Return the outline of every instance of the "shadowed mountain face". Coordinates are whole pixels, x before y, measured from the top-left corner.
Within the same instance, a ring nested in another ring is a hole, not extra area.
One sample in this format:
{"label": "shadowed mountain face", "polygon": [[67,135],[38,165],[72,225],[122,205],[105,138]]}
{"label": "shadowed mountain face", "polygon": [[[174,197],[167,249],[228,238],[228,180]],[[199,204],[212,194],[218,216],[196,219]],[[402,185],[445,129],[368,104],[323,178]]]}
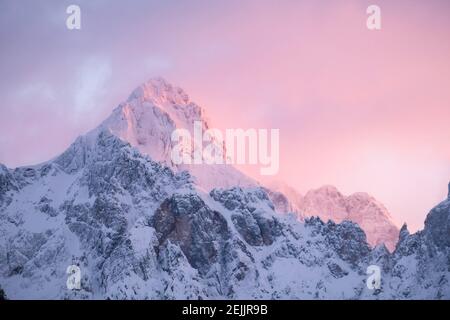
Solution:
{"label": "shadowed mountain face", "polygon": [[[353,222],[324,222],[318,218],[307,218],[302,222],[294,215],[277,213],[270,192],[227,165],[197,177],[197,171],[173,166],[166,157],[170,142],[161,134],[160,127],[176,128],[186,119],[199,115],[200,109],[190,104],[185,94],[158,78],[137,89],[126,103],[120,105],[101,126],[76,140],[62,155],[51,161],[35,166],[10,169],[0,165],[0,284],[9,298],[156,299],[195,299],[202,298],[251,299],[342,298],[355,299],[450,299],[450,246],[449,239],[450,199],[445,200],[427,215],[424,231],[411,235],[404,226],[400,232],[400,240],[392,254],[383,245],[371,249],[361,228]],[[356,195],[344,198],[348,216],[371,207],[366,195]],[[378,265],[382,271],[381,289],[371,290],[366,287],[366,270],[369,265]],[[80,290],[68,290],[66,269],[71,265],[79,266],[81,273]],[[209,188],[207,184],[219,180],[220,173],[229,177],[225,185]]]}

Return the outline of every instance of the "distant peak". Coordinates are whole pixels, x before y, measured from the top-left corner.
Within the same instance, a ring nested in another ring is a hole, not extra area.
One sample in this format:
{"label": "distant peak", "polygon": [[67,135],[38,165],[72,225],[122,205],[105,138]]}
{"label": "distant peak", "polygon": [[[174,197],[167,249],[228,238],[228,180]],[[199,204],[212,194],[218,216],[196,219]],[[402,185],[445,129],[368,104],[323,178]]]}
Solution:
{"label": "distant peak", "polygon": [[160,90],[161,92],[174,91],[174,89],[180,89],[174,86],[165,79],[162,77],[155,77],[149,79],[140,85],[139,87],[150,89]]}
{"label": "distant peak", "polygon": [[324,185],[317,189],[313,190],[314,192],[319,193],[333,194],[337,194],[341,195],[341,194],[337,188],[335,186],[331,185]]}
{"label": "distant peak", "polygon": [[189,97],[181,88],[174,86],[161,77],[157,77],[150,79],[139,86],[132,92],[128,99],[128,101],[136,100],[137,99],[141,101],[162,102],[168,102],[181,105],[189,104]]}
{"label": "distant peak", "polygon": [[361,199],[375,199],[372,196],[365,192],[356,192],[352,194],[349,197]]}
{"label": "distant peak", "polygon": [[323,185],[323,186],[318,189],[320,189],[332,191],[338,191],[337,187],[336,187],[333,185]]}

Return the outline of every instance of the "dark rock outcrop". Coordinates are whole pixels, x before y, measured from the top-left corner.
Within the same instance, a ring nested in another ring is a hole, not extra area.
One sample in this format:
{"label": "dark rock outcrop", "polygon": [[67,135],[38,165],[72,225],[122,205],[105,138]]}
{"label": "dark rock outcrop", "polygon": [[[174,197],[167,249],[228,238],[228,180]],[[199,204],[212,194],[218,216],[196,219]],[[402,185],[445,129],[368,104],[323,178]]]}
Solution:
{"label": "dark rock outcrop", "polygon": [[160,248],[170,242],[179,246],[191,265],[202,273],[206,273],[213,264],[218,262],[223,251],[224,242],[230,238],[230,234],[227,223],[223,216],[218,212],[214,211],[207,207],[203,200],[196,195],[192,194],[181,195],[176,194],[165,200],[156,211],[153,217],[153,225],[156,230]]}

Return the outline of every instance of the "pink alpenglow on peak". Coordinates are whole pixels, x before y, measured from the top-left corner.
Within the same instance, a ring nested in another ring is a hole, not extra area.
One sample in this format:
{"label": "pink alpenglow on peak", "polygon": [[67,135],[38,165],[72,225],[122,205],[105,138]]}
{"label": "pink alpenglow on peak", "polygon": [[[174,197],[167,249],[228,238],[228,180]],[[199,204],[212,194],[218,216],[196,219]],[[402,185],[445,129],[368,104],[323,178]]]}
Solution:
{"label": "pink alpenglow on peak", "polygon": [[371,196],[366,193],[361,192],[355,193],[349,196],[345,196],[339,192],[337,188],[333,186],[325,186],[318,189],[312,190],[306,193],[299,206],[300,213],[306,216],[317,216],[326,221],[331,220],[337,223],[347,220],[357,223],[363,229],[366,234],[368,243],[374,246],[383,244],[391,251],[393,251],[398,241],[399,229],[384,205]]}
{"label": "pink alpenglow on peak", "polygon": [[127,142],[156,161],[162,162],[176,171],[188,170],[198,185],[208,191],[218,187],[226,188],[234,186],[258,186],[257,182],[242,173],[232,165],[226,164],[221,165],[211,164],[176,164],[172,161],[171,152],[176,144],[171,139],[172,133],[178,129],[184,129],[193,135],[194,124],[202,122],[204,131],[211,127],[203,109],[189,99],[188,95],[180,88],[173,86],[161,78],[155,78],[146,82],[134,90],[126,101],[120,104],[106,120],[90,134],[97,134],[102,130],[107,129],[122,140]]}

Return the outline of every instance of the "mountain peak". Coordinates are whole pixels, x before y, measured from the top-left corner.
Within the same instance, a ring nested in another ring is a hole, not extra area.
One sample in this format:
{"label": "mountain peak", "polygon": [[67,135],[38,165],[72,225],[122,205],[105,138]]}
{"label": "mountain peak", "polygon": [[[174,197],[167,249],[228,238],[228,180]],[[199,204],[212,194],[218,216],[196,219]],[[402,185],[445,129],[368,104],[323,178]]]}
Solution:
{"label": "mountain peak", "polygon": [[368,241],[372,246],[383,243],[391,250],[393,250],[398,238],[398,228],[385,207],[372,196],[364,192],[358,192],[348,196],[343,195],[335,186],[330,185],[326,185],[314,190],[308,191],[299,206],[300,211],[306,216],[319,216],[323,221],[332,220],[339,223],[345,220],[352,221],[360,225],[362,229],[366,232]]}
{"label": "mountain peak", "polygon": [[[135,89],[133,91],[125,102],[121,103],[117,109],[119,119],[132,117],[138,120],[142,120],[139,125],[146,127],[152,124],[149,118],[158,118],[165,122],[164,118],[176,127],[191,130],[195,121],[202,121],[207,126],[208,119],[206,119],[204,110],[199,106],[190,100],[188,95],[179,87],[173,85],[160,76],[149,80],[143,83]],[[151,125],[151,131],[156,130]]]}
{"label": "mountain peak", "polygon": [[332,195],[336,197],[343,197],[343,196],[340,192],[335,186],[331,185],[324,185],[316,189],[309,191],[310,192],[316,194],[322,194],[331,196]]}
{"label": "mountain peak", "polygon": [[400,238],[403,238],[410,235],[410,232],[409,231],[406,223],[404,223],[401,228],[399,234],[400,234]]}
{"label": "mountain peak", "polygon": [[113,112],[97,129],[93,130],[92,135],[96,135],[103,130],[107,131],[136,148],[142,153],[149,156],[152,160],[163,163],[176,171],[188,170],[195,179],[196,183],[207,190],[217,187],[246,186],[256,186],[256,182],[231,165],[193,165],[185,164],[177,165],[172,162],[171,153],[176,143],[171,138],[174,130],[181,129],[186,130],[193,135],[195,121],[202,121],[203,131],[210,127],[209,121],[205,115],[204,109],[191,101],[188,96],[181,88],[174,86],[161,77],[157,77],[149,80],[137,87],[130,95],[127,100],[121,103]]}
{"label": "mountain peak", "polygon": [[370,195],[366,192],[356,192],[354,193],[347,197],[349,197],[361,200],[365,200],[369,201],[370,200],[374,200],[375,198]]}
{"label": "mountain peak", "polygon": [[139,100],[141,103],[146,101],[151,102],[158,104],[169,102],[170,103],[180,105],[184,105],[189,104],[189,97],[181,88],[174,86],[161,77],[156,77],[150,79],[139,86],[132,92],[127,101],[130,102],[134,100]]}
{"label": "mountain peak", "polygon": [[143,153],[149,155],[154,161],[161,161],[170,166],[171,135],[174,130],[178,128],[188,129],[192,130],[194,121],[204,121],[202,109],[194,103],[190,101],[188,96],[181,88],[174,86],[161,77],[157,77],[149,80],[134,89],[126,101],[122,102],[104,122],[95,131],[96,134],[100,131],[105,129],[138,149]]}

